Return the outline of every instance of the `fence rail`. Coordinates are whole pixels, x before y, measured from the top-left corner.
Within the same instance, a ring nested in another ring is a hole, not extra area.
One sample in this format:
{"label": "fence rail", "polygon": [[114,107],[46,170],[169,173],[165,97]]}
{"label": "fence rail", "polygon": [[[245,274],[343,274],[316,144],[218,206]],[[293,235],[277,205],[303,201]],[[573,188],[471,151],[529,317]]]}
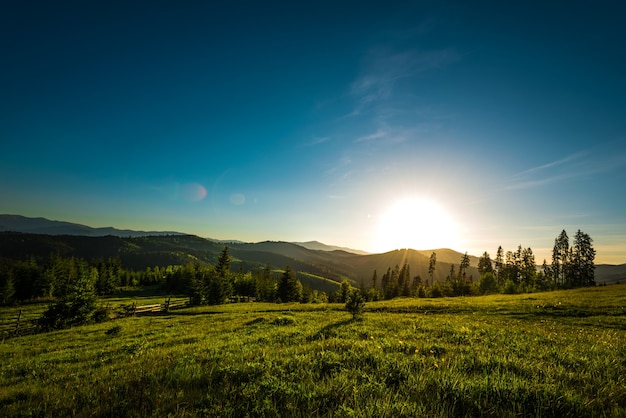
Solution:
{"label": "fence rail", "polygon": [[120,316],[132,316],[145,314],[149,314],[164,313],[168,312],[172,309],[178,308],[185,307],[189,305],[189,299],[184,299],[172,300],[171,298],[167,298],[164,304],[157,304],[145,305],[137,306],[135,302],[130,306],[125,306],[121,308],[126,312]]}
{"label": "fence rail", "polygon": [[[182,308],[189,305],[189,299],[177,299],[167,298],[163,304],[140,305],[133,304],[129,306],[122,305],[112,310],[114,313],[112,320],[129,316],[166,313],[173,309]],[[14,319],[5,319],[0,322],[0,341],[8,338],[32,334],[38,332],[38,328],[37,323],[40,315],[29,314],[25,313],[20,309]]]}
{"label": "fence rail", "polygon": [[26,316],[21,309],[18,313],[16,318],[12,320],[5,320],[0,322],[0,338],[4,339],[8,337],[27,335],[35,333],[37,330],[37,322],[38,316]]}

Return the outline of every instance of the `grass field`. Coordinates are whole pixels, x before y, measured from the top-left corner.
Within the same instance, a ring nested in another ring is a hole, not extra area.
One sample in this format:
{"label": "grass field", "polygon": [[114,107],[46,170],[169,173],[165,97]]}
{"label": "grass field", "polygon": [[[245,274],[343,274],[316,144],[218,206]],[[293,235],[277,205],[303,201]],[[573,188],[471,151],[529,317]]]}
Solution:
{"label": "grass field", "polygon": [[367,304],[363,319],[354,321],[341,305],[317,305],[246,303],[179,309],[166,315],[137,317],[56,332],[5,339],[0,346],[0,416],[235,416],[337,416],[397,417],[436,416],[530,416],[543,417],[626,416],[626,285],[610,286],[536,294],[436,299],[401,299]]}

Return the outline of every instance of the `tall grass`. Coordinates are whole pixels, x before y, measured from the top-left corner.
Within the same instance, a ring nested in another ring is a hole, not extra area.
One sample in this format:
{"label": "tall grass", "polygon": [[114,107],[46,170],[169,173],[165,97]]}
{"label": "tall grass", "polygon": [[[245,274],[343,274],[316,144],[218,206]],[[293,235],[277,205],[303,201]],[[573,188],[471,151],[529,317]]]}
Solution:
{"label": "tall grass", "polygon": [[379,417],[424,416],[626,416],[626,285],[540,294],[427,300],[403,299],[367,304],[363,319],[354,321],[341,305],[285,305],[250,303],[183,309],[164,316],[130,318],[51,333],[8,339],[0,345],[0,416],[375,416]]}

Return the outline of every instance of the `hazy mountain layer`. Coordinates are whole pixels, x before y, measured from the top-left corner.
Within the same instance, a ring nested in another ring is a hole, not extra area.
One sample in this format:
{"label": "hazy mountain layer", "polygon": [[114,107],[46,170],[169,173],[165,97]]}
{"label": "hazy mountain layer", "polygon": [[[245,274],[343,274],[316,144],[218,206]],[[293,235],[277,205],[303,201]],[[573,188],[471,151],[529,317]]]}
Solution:
{"label": "hazy mountain layer", "polygon": [[[135,269],[192,262],[215,263],[224,246],[228,244],[233,259],[233,269],[255,270],[267,265],[276,268],[283,268],[288,265],[297,271],[338,281],[348,279],[355,283],[369,285],[375,270],[379,281],[388,268],[401,267],[406,263],[410,268],[411,277],[420,276],[423,282],[430,280],[428,273],[429,258],[433,251],[437,254],[437,262],[433,280],[442,282],[448,274],[453,263],[457,270],[463,254],[450,249],[420,250],[404,249],[378,254],[369,254],[354,250],[324,244],[314,241],[302,243],[275,242],[269,241],[254,243],[231,242],[227,244],[191,235],[186,235],[174,232],[150,232],[123,230],[112,228],[93,228],[67,222],[51,221],[44,218],[29,218],[16,215],[0,215],[0,234],[0,257],[22,259],[32,256],[42,260],[53,254],[78,257],[87,259],[119,257],[125,267]],[[626,279],[626,264],[620,265],[596,265],[596,283],[612,283]],[[471,266],[466,273],[476,281],[479,277],[477,269],[478,257],[470,256]]]}
{"label": "hazy mountain layer", "polygon": [[0,231],[11,231],[38,234],[61,235],[75,235],[101,237],[110,235],[117,236],[130,236],[135,237],[139,236],[160,235],[180,235],[182,233],[166,231],[146,231],[122,230],[111,227],[94,228],[84,225],[68,222],[51,220],[44,218],[31,218],[18,215],[9,215],[5,214],[0,216]]}

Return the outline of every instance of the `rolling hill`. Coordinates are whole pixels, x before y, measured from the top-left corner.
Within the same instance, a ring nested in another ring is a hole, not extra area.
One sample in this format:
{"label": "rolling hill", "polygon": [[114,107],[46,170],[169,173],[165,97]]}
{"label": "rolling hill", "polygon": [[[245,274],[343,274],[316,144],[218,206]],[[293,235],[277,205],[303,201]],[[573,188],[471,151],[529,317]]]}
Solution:
{"label": "rolling hill", "polygon": [[[118,257],[126,268],[141,270],[149,267],[196,262],[213,264],[224,247],[223,243],[218,243],[192,235],[175,235],[128,237],[107,236],[103,237],[95,237],[72,235],[55,235],[31,234],[16,232],[0,232],[0,258],[23,259],[31,257],[44,261],[52,254],[81,257],[88,260],[92,259]],[[361,255],[339,250],[330,251],[312,250],[292,243],[267,241],[258,243],[229,243],[233,269],[254,270],[260,269],[267,265],[279,269],[289,265],[293,270],[329,279],[338,282],[347,279],[356,284],[362,283],[369,284],[375,269],[380,280],[386,270],[397,265],[401,267],[405,263],[409,264],[412,276],[420,275],[424,281],[428,276],[428,257],[415,250],[398,250],[380,254]],[[438,262],[434,280],[442,280],[450,269],[450,263]],[[479,275],[475,267],[471,267],[467,273],[476,279]],[[459,262],[462,255],[458,254]]]}
{"label": "rolling hill", "polygon": [[122,230],[111,227],[94,228],[84,225],[69,222],[50,220],[42,217],[32,218],[19,215],[2,214],[0,217],[0,231],[11,231],[38,234],[61,235],[73,235],[99,237],[111,235],[116,236],[130,236],[135,237],[142,236],[165,235],[182,235],[181,233],[164,231],[146,231]]}
{"label": "rolling hill", "polygon": [[[324,244],[314,241],[295,243],[276,241],[267,241],[256,243],[245,243],[238,241],[223,242],[179,233],[129,231],[112,228],[92,228],[82,225],[53,221],[42,218],[28,218],[15,215],[0,215],[0,240],[0,258],[24,259],[31,256],[44,261],[51,253],[88,259],[118,257],[126,268],[142,270],[148,267],[193,263],[214,263],[225,245],[229,245],[233,268],[254,271],[267,265],[276,269],[281,269],[288,265],[297,272],[338,282],[347,279],[356,284],[370,284],[375,270],[379,280],[388,269],[408,263],[412,277],[419,275],[424,282],[429,279],[428,270],[429,258],[433,251],[437,254],[436,269],[432,279],[443,282],[453,264],[457,270],[463,254],[450,249],[420,250],[404,249],[378,254],[369,254],[359,251]],[[626,280],[626,265],[596,265],[596,280],[597,284],[612,283]],[[479,276],[477,269],[478,257],[470,256],[470,266],[466,274],[476,280]],[[112,232],[103,236],[97,235],[105,232]],[[36,233],[31,231],[48,231]]]}

